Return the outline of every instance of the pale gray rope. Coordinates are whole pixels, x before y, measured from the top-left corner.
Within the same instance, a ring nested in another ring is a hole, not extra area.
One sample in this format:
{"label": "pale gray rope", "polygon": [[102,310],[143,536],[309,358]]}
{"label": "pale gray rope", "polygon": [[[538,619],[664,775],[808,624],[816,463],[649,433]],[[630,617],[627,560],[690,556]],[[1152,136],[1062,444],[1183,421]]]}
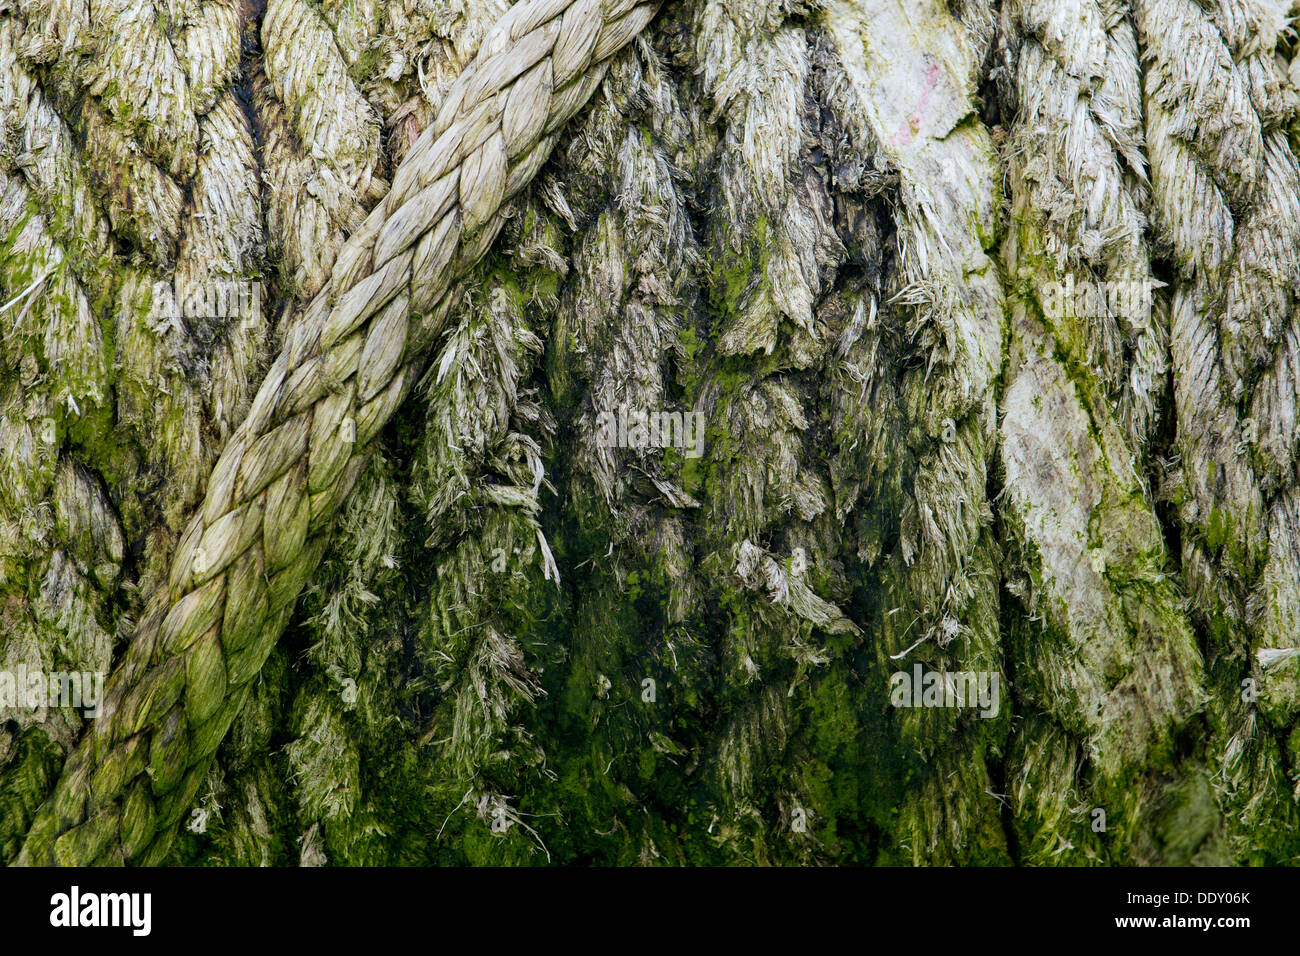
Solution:
{"label": "pale gray rope", "polygon": [[168,586],[154,595],[123,660],[109,680],[104,711],[67,762],[53,794],[40,810],[17,861],[21,864],[159,863],[163,860],[218,747],[321,556],[332,519],[364,466],[367,445],[398,408],[449,310],[449,286],[484,254],[501,226],[501,206],[534,176],[553,147],[559,129],[591,96],[610,58],[653,18],[658,0],[526,0],[514,6],[487,34],[474,61],[453,85],[434,125],[425,131],[398,169],[390,192],[342,249],[328,284],[288,326],[283,348],[209,478],[206,494],[175,551]]}

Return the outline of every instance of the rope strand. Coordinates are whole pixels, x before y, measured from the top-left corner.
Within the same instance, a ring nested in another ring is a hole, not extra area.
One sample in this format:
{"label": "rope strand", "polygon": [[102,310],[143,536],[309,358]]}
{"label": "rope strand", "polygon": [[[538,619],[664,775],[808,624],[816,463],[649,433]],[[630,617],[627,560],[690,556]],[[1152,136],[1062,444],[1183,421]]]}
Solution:
{"label": "rope strand", "polygon": [[397,171],[392,188],[340,252],[329,282],[289,325],[285,340],[245,419],[226,444],[175,554],[167,587],[154,594],[122,662],[110,677],[101,718],[68,760],[54,792],[36,815],[18,864],[161,863],[169,851],[177,823],[191,805],[216,751],[322,554],[332,520],[363,469],[369,443],[404,400],[450,308],[449,287],[485,253],[502,225],[501,206],[529,182],[547,158],[562,125],[585,104],[602,78],[609,59],[653,18],[658,0],[525,0],[510,9],[486,36],[475,60],[452,87],[435,124],[424,132]]}

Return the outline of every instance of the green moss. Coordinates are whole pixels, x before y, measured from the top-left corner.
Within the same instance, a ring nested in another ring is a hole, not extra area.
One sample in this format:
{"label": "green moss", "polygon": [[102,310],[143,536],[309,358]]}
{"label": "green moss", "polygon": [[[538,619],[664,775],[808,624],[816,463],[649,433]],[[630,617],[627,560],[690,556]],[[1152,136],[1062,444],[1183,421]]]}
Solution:
{"label": "green moss", "polygon": [[729,242],[722,242],[716,256],[710,259],[708,279],[706,286],[711,306],[724,316],[734,316],[740,312],[744,298],[758,283],[766,281],[767,269],[771,254],[771,225],[766,216],[760,216],[741,243],[741,251],[735,251]]}

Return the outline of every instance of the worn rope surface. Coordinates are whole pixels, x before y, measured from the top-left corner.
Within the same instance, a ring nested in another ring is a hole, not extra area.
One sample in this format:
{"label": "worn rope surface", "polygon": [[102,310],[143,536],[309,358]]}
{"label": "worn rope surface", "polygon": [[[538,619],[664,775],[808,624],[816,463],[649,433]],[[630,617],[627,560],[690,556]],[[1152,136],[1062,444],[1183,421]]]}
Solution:
{"label": "worn rope surface", "polygon": [[439,115],[400,165],[390,192],[341,251],[328,284],[289,325],[283,346],[242,423],[225,447],[174,556],[168,585],[153,595],[124,659],[110,678],[100,719],[69,758],[53,794],[38,813],[18,860],[19,864],[161,863],[222,741],[323,552],[332,519],[364,467],[367,445],[401,404],[449,310],[451,284],[483,256],[502,224],[501,206],[528,183],[547,158],[562,125],[584,105],[603,76],[608,59],[650,22],[658,0],[525,0],[512,8],[485,37],[476,59],[451,88]]}

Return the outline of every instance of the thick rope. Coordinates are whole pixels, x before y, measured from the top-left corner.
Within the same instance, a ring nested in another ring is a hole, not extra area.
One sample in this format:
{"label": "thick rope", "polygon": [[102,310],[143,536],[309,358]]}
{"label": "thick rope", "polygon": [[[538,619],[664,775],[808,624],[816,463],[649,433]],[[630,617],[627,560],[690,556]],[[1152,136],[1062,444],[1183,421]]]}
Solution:
{"label": "thick rope", "polygon": [[396,173],[392,189],[341,251],[328,284],[289,325],[283,346],[242,423],[225,447],[174,555],[169,584],[153,595],[123,660],[110,678],[101,717],[71,755],[52,795],[39,812],[17,861],[21,864],[159,863],[167,857],[179,819],[189,810],[217,749],[321,557],[333,518],[364,467],[367,446],[406,396],[450,308],[449,287],[484,255],[502,224],[501,206],[530,182],[551,151],[561,126],[590,98],[612,56],[650,22],[659,0],[523,0],[489,31],[473,63],[453,85],[434,125],[424,132]]}

